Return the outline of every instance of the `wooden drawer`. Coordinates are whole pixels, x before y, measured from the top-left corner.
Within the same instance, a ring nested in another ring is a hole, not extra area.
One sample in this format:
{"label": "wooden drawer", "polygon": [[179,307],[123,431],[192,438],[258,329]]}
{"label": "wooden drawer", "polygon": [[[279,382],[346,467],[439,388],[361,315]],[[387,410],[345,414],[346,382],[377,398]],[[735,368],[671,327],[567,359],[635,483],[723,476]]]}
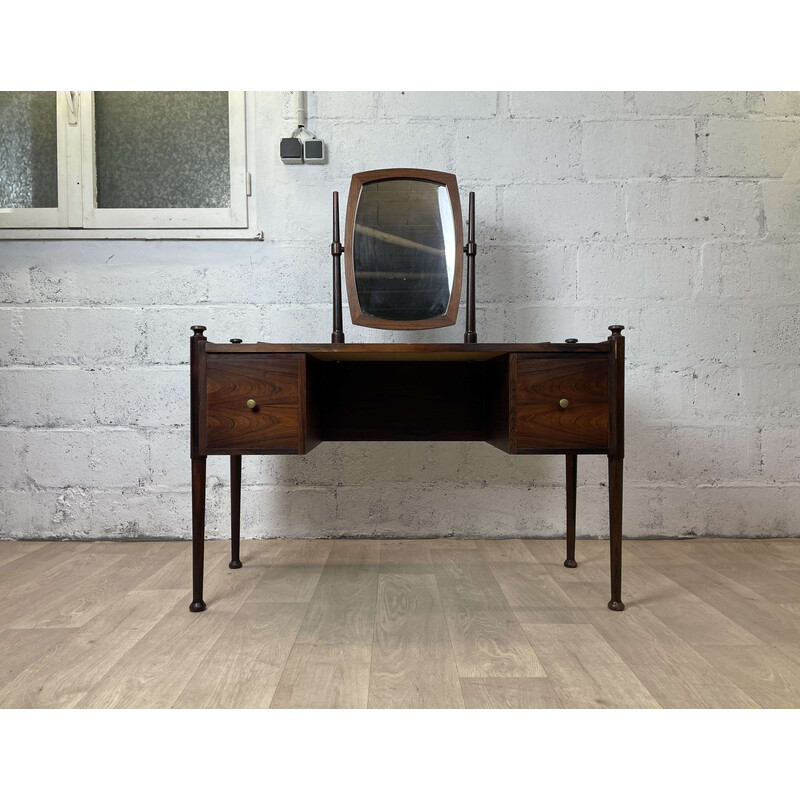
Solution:
{"label": "wooden drawer", "polygon": [[[262,354],[208,354],[206,367],[207,410],[206,433],[208,451],[282,453],[295,454],[303,451],[300,419],[302,374],[304,369],[303,356]],[[247,400],[254,400],[256,404],[252,409],[247,406]]]}
{"label": "wooden drawer", "polygon": [[[529,449],[604,449],[608,447],[609,405],[608,380],[608,359],[603,357],[553,359],[519,356],[517,363],[516,396],[516,440],[517,452]],[[569,401],[565,409],[560,404],[561,399]]]}

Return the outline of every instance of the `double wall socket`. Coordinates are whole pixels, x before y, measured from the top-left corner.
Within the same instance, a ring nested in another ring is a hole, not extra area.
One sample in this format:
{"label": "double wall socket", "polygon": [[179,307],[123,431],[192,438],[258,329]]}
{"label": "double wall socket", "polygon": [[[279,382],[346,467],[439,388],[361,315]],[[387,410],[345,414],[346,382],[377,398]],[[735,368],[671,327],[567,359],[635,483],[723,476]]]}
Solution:
{"label": "double wall socket", "polygon": [[294,165],[306,163],[311,164],[324,164],[327,160],[327,148],[323,140],[317,139],[308,139],[304,140],[294,137],[280,139],[280,156],[283,163],[289,165]]}

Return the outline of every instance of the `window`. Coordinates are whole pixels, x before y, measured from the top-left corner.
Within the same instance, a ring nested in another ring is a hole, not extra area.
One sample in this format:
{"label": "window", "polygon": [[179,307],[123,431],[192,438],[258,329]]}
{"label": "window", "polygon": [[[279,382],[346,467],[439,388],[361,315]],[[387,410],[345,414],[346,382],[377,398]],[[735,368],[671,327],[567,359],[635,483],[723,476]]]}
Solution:
{"label": "window", "polygon": [[0,92],[0,238],[262,238],[256,229],[247,164],[246,101],[245,92],[61,92]]}

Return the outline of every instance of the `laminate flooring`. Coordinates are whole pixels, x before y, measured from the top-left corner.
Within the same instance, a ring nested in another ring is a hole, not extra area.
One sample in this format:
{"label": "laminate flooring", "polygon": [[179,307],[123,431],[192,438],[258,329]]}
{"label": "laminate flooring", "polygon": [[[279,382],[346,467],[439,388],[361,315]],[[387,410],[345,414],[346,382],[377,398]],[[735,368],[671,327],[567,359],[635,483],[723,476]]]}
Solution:
{"label": "laminate flooring", "polygon": [[228,570],[228,542],[211,540],[206,547],[206,612],[190,614],[190,542],[0,542],[0,708],[149,708],[800,708],[800,539],[625,541],[622,614],[608,611],[608,541],[578,540],[578,569],[564,569],[564,542],[552,540],[247,540],[242,542],[242,570]]}

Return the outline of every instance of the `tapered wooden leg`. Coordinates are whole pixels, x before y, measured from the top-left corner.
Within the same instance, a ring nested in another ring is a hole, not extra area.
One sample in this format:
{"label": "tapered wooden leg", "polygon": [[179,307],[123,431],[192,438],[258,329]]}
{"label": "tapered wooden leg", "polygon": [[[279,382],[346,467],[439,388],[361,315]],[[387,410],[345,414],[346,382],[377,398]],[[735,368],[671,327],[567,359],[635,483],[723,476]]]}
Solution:
{"label": "tapered wooden leg", "polygon": [[207,608],[203,598],[204,539],[205,515],[206,467],[206,456],[192,458],[192,490],[193,580],[193,599],[190,605],[190,612],[201,612]]}
{"label": "tapered wooden leg", "polygon": [[608,604],[609,609],[616,611],[622,611],[625,607],[621,598],[622,570],[622,519],[623,497],[623,459],[615,456],[609,456],[608,460],[609,490],[610,551],[611,599]]}
{"label": "tapered wooden leg", "polygon": [[576,523],[577,468],[577,455],[569,453],[566,457],[566,559],[563,565],[568,568],[577,568],[575,557]]}
{"label": "tapered wooden leg", "polygon": [[229,564],[229,569],[238,569],[242,567],[240,559],[240,521],[241,499],[241,479],[242,459],[241,455],[231,455],[230,460],[231,492],[231,560]]}

